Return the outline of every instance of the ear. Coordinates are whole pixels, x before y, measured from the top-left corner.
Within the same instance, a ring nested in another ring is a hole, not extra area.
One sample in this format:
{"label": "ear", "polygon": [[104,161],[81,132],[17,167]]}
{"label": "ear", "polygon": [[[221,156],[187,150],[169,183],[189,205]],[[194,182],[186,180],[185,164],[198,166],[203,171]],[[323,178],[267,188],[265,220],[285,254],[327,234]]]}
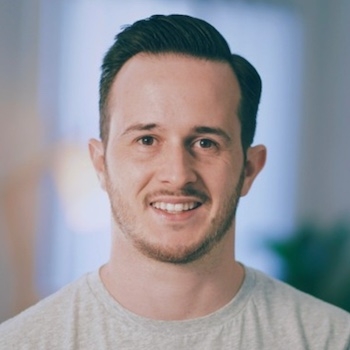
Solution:
{"label": "ear", "polygon": [[251,147],[247,150],[246,161],[244,172],[245,172],[245,177],[241,193],[241,196],[245,196],[249,191],[256,177],[264,167],[266,160],[267,151],[265,146],[261,145],[256,145],[258,146]]}
{"label": "ear", "polygon": [[89,148],[90,157],[95,170],[99,180],[101,186],[105,191],[106,189],[106,177],[105,156],[105,151],[103,143],[101,141],[94,139],[90,139],[88,144]]}

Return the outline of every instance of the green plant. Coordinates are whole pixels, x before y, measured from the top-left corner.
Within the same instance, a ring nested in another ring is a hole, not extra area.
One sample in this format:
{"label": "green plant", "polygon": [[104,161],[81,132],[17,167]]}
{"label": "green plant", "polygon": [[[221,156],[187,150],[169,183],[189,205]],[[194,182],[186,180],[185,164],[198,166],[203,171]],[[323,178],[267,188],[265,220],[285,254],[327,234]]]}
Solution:
{"label": "green plant", "polygon": [[280,279],[293,286],[305,292],[344,309],[350,312],[350,227],[343,223],[327,229],[318,227],[313,224],[308,224],[300,226],[296,231],[283,240],[269,240],[267,243],[268,248],[281,259],[282,267],[282,275]]}

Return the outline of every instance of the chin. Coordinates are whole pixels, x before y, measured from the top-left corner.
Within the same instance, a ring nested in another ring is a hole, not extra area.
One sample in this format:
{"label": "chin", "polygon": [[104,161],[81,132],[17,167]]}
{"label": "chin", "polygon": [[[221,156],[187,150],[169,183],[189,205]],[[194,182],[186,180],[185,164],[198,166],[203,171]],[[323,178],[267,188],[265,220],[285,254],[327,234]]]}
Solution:
{"label": "chin", "polygon": [[153,260],[165,263],[176,264],[181,265],[188,264],[200,259],[207,254],[216,246],[218,242],[209,238],[207,238],[199,243],[189,246],[163,247],[151,244],[147,242],[134,242],[137,249],[144,255]]}

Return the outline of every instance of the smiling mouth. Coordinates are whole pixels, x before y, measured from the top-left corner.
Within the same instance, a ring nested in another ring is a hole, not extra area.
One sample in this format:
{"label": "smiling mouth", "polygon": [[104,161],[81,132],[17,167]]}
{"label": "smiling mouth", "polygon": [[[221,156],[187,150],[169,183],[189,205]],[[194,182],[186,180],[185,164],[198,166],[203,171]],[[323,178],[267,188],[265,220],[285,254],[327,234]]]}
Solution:
{"label": "smiling mouth", "polygon": [[191,210],[198,208],[201,204],[200,202],[196,202],[178,203],[155,202],[154,202],[150,204],[152,205],[151,206],[159,210],[161,210],[165,211],[169,213],[179,213]]}

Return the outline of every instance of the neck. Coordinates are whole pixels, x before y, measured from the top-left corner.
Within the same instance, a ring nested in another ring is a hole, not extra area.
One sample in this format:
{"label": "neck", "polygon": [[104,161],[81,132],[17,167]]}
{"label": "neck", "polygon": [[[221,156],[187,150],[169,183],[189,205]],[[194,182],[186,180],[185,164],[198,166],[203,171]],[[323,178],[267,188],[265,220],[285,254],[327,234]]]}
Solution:
{"label": "neck", "polygon": [[109,293],[124,307],[138,315],[152,319],[165,320],[180,320],[191,319],[204,316],[213,312],[227,304],[235,295],[239,289],[244,278],[244,271],[242,266],[235,261],[232,253],[233,241],[233,235],[228,234],[208,255],[197,261],[188,264],[180,265],[158,262],[142,255],[126,240],[121,239],[113,243],[111,259],[101,270],[101,278]]}

